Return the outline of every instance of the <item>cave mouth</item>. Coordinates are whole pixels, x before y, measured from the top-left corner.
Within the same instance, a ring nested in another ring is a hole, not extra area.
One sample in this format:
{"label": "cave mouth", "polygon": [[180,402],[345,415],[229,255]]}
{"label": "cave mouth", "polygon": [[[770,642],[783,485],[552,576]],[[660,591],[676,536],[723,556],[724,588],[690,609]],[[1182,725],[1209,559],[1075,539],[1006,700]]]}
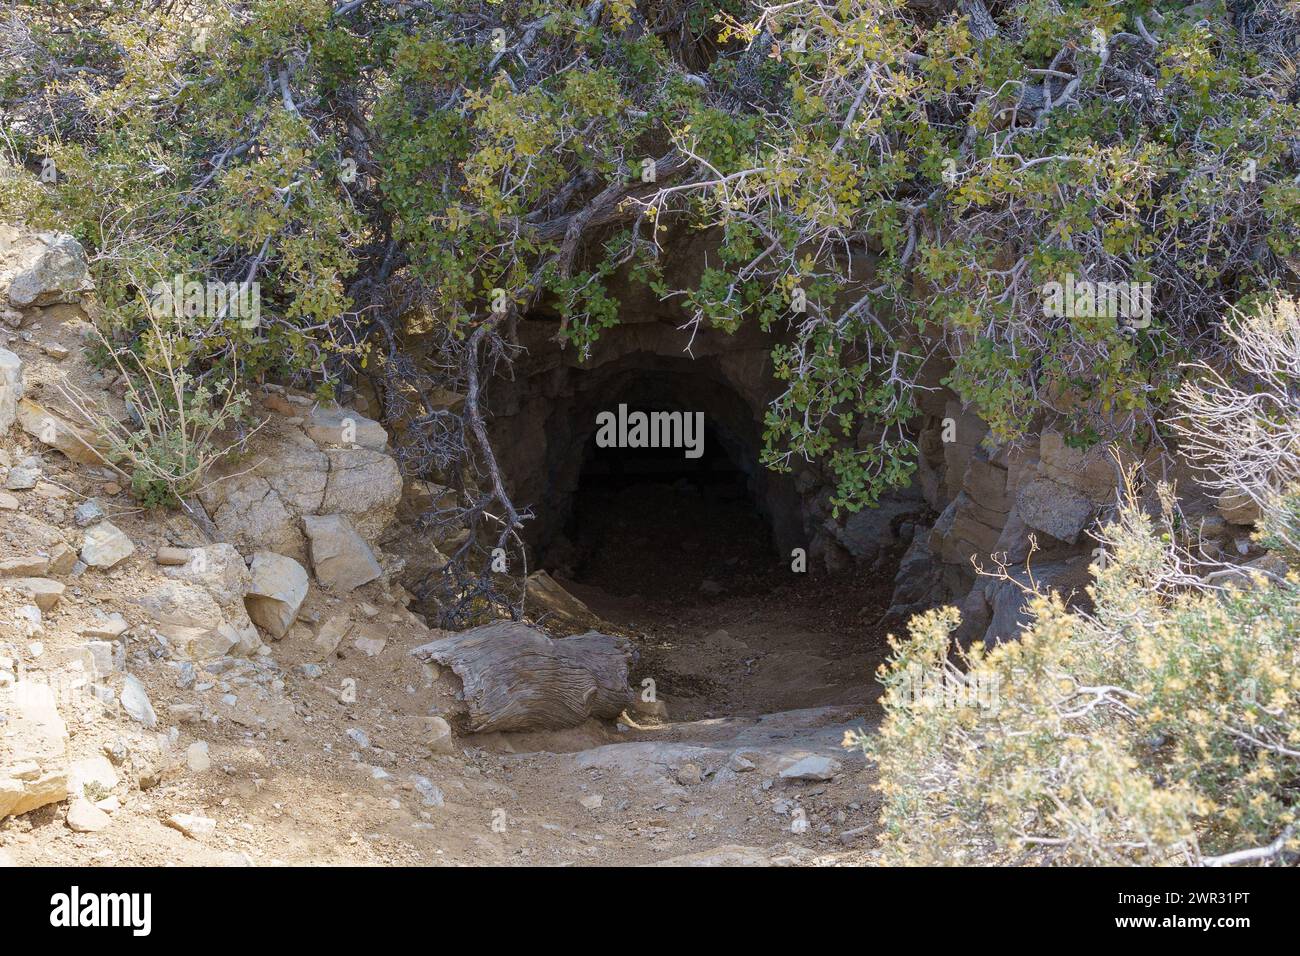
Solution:
{"label": "cave mouth", "polygon": [[[579,476],[563,531],[542,554],[542,566],[565,578],[619,597],[640,597],[686,604],[720,594],[747,594],[760,587],[774,569],[776,560],[768,520],[754,494],[754,463],[736,459],[749,449],[706,418],[700,457],[688,458],[681,448],[599,447],[594,434],[585,443]],[[680,411],[663,405],[638,406],[647,413]]]}
{"label": "cave mouth", "polygon": [[599,366],[554,369],[522,381],[501,398],[502,406],[514,412],[503,420],[499,440],[516,496],[533,504],[534,516],[527,530],[532,565],[550,571],[557,579],[590,586],[613,596],[684,602],[724,593],[745,593],[758,570],[776,571],[782,550],[802,544],[801,502],[788,476],[772,473],[761,465],[763,400],[740,390],[721,362],[633,350]]}
{"label": "cave mouth", "polygon": [[[632,347],[594,366],[543,362],[544,351],[536,352],[537,369],[494,393],[496,442],[515,497],[534,507],[526,532],[531,567],[544,569],[615,631],[633,640],[639,659],[630,677],[634,687],[653,680],[674,721],[868,703],[878,690],[869,679],[889,651],[879,624],[888,608],[894,573],[883,565],[872,574],[826,574],[813,542],[817,485],[765,468],[761,461],[766,404],[764,355],[742,361],[715,356],[690,358]],[[700,456],[688,458],[683,447],[628,447],[634,442],[598,443],[602,413],[618,413],[621,404],[630,412],[702,413],[704,442]],[[796,548],[808,564],[793,567]]]}

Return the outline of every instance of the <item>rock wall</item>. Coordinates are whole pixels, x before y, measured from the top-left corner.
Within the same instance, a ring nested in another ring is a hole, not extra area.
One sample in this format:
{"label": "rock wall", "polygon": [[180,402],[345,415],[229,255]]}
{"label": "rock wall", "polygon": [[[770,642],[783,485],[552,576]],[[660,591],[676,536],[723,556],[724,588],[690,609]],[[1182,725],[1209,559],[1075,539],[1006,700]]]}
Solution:
{"label": "rock wall", "polygon": [[[1092,534],[1114,514],[1125,471],[1137,463],[1146,482],[1141,491],[1153,501],[1155,479],[1172,482],[1178,490],[1184,515],[1200,535],[1206,555],[1246,561],[1263,554],[1248,538],[1254,512],[1233,502],[1218,503],[1199,491],[1192,470],[1169,451],[1109,446],[1075,447],[1061,429],[1045,423],[1016,445],[991,445],[987,424],[966,409],[949,389],[933,386],[924,396],[917,438],[920,453],[915,485],[936,517],[927,532],[914,534],[898,569],[891,616],[899,618],[937,604],[956,604],[963,613],[958,639],[990,643],[1010,638],[1025,621],[1025,587],[1031,582],[1083,603],[1097,543]],[[941,368],[929,371],[931,384],[943,376]]]}
{"label": "rock wall", "polygon": [[271,551],[306,563],[313,539],[307,518],[339,516],[371,547],[394,520],[403,490],[403,479],[396,461],[386,452],[387,436],[382,426],[355,411],[316,402],[309,397],[278,390],[262,394],[266,409],[279,413],[252,440],[240,460],[223,463],[199,497],[223,537],[243,552]]}

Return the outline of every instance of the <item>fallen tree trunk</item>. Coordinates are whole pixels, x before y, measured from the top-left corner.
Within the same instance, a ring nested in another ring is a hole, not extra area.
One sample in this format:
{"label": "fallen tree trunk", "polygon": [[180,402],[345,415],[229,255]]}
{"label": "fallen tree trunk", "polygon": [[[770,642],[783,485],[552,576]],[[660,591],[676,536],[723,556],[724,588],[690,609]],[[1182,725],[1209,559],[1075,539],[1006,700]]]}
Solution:
{"label": "fallen tree trunk", "polygon": [[570,728],[592,718],[612,719],[618,716],[630,700],[627,669],[635,654],[628,640],[595,632],[555,640],[540,630],[523,623],[499,622],[474,628],[415,648],[410,652],[417,658],[450,667],[462,683],[468,732],[511,731]]}

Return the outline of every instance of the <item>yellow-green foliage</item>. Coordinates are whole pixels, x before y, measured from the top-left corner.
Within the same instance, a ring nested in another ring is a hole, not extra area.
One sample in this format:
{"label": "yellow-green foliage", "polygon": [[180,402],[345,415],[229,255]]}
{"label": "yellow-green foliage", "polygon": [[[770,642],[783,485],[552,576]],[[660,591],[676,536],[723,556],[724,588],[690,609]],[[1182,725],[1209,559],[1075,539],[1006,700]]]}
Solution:
{"label": "yellow-green foliage", "polygon": [[1096,573],[1093,614],[1068,610],[1055,595],[1032,599],[1033,621],[1018,639],[993,648],[972,647],[966,680],[996,687],[995,706],[979,706],[973,699],[919,704],[903,691],[909,669],[939,670],[947,659],[957,612],[949,607],[916,617],[883,672],[886,717],[877,736],[855,738],[878,762],[884,800],[882,858],[892,864],[1190,864],[1231,852],[1268,847],[1281,837],[1284,850],[1300,850],[1295,804],[1300,794],[1300,577],[1272,581],[1258,574],[1226,588],[1199,584],[1185,569],[1173,537],[1131,503],[1105,534],[1110,558]]}
{"label": "yellow-green foliage", "polygon": [[[1002,441],[1018,438],[1052,405],[1078,444],[1106,435],[1147,439],[1189,359],[1200,358],[1223,303],[1290,281],[1300,210],[1293,131],[1299,126],[1292,13],[1277,0],[1259,0],[1245,17],[1228,3],[1062,0],[907,5],[894,0],[654,2],[443,0],[343,3],[332,0],[185,0],[156,4],[22,1],[1,42],[0,142],[30,174],[52,160],[58,179],[22,191],[0,182],[0,216],[73,232],[87,248],[101,299],[122,336],[143,331],[140,288],[178,273],[229,282],[253,275],[264,293],[260,328],[218,322],[180,331],[196,343],[192,364],[325,382],[393,361],[389,330],[468,330],[541,305],[561,318],[560,338],[583,354],[621,316],[629,278],[681,310],[682,320],[723,331],[775,329],[771,368],[780,386],[764,420],[765,464],[784,472],[798,459],[822,459],[837,478],[833,507],[856,510],[913,473],[921,364],[936,340],[952,362],[945,380]],[[1108,314],[1046,315],[1042,288],[1065,277],[1151,284],[1154,307],[1141,326]],[[694,263],[663,255],[693,229],[712,233],[714,250]],[[880,436],[870,448],[857,447],[864,424]]]}

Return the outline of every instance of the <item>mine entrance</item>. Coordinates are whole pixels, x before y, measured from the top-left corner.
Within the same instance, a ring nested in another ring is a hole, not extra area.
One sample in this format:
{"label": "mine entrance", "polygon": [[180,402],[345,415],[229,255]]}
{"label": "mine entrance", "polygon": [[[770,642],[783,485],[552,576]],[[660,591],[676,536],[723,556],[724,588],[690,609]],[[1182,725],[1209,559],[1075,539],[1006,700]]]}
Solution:
{"label": "mine entrance", "polygon": [[562,469],[570,489],[553,499],[566,505],[565,516],[539,550],[540,563],[566,579],[593,586],[616,597],[636,596],[672,604],[690,603],[724,594],[744,593],[765,585],[778,560],[771,528],[774,506],[780,507],[759,464],[758,429],[743,401],[715,380],[670,369],[629,369],[583,391],[569,412],[577,427]]}
{"label": "mine entrance", "polygon": [[[541,564],[605,619],[635,635],[641,658],[634,680],[652,679],[669,703],[673,721],[863,702],[874,694],[871,676],[883,648],[874,626],[888,597],[888,578],[870,581],[792,571],[789,539],[780,532],[799,525],[798,497],[773,494],[772,477],[761,469],[759,430],[750,417],[740,415],[739,399],[685,376],[642,372],[624,376],[578,403],[572,415],[590,426],[567,464],[572,476],[564,520],[539,552]],[[618,411],[621,404],[630,412],[705,412],[701,454],[692,459],[679,447],[605,447],[598,441],[597,414]]]}
{"label": "mine entrance", "polygon": [[572,549],[568,559],[573,578],[619,596],[638,594],[676,603],[751,590],[772,571],[775,559],[768,522],[754,498],[751,475],[734,460],[717,427],[706,423],[700,457],[688,459],[679,448],[599,447],[594,435],[587,444],[565,536]]}

